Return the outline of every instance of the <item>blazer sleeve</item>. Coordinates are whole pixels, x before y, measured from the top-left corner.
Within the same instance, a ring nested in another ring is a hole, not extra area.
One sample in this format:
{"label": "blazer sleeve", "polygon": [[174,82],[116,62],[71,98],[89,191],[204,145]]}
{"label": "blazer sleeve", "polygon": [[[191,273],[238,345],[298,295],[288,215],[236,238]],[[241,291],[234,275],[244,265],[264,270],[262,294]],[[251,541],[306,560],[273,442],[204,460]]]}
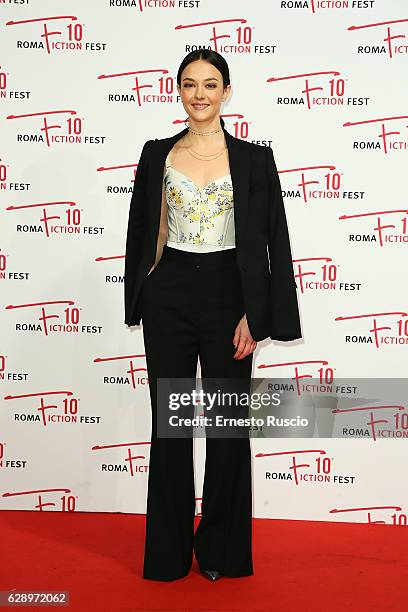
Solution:
{"label": "blazer sleeve", "polygon": [[124,284],[125,320],[125,325],[131,325],[131,309],[133,297],[133,292],[135,284],[139,260],[142,252],[143,239],[145,232],[145,202],[147,171],[147,152],[153,140],[147,140],[144,145],[139,160],[134,182],[129,211],[126,244],[125,261]]}
{"label": "blazer sleeve", "polygon": [[302,337],[297,295],[297,286],[295,281],[289,235],[280,181],[271,147],[266,147],[266,158],[269,183],[269,211],[268,246],[271,275],[271,321],[270,338],[279,341],[291,341]]}

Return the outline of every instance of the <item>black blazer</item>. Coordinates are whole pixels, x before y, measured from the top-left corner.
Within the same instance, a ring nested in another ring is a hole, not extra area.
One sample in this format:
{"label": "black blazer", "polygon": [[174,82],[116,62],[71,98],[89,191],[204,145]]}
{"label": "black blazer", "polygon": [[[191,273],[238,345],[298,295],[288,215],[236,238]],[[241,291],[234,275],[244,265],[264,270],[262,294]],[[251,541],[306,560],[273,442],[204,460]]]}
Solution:
{"label": "black blazer", "polygon": [[[235,232],[237,263],[241,274],[242,288],[249,330],[254,340],[259,341],[269,337],[274,340],[289,341],[302,337],[299,316],[297,294],[292,262],[291,250],[280,182],[272,151],[269,147],[253,144],[234,137],[223,127],[228,153],[233,188]],[[140,300],[141,288],[148,273],[155,261],[161,209],[164,166],[167,155],[174,145],[189,129],[185,129],[170,137],[148,141],[144,144],[137,170],[130,206],[127,234],[124,284],[125,322],[128,326],[139,325],[142,317]]]}

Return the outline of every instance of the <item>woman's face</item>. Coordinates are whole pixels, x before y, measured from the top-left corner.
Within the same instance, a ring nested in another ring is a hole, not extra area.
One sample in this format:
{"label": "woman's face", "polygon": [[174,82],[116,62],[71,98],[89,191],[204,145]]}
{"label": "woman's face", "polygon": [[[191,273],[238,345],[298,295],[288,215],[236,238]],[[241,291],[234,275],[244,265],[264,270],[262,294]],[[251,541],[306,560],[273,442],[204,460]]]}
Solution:
{"label": "woman's face", "polygon": [[230,92],[230,84],[224,90],[222,75],[219,70],[207,61],[200,59],[189,64],[183,71],[181,75],[181,88],[177,84],[177,89],[182,101],[183,106],[186,112],[194,123],[204,122],[210,124],[219,116],[222,103],[226,100]]}

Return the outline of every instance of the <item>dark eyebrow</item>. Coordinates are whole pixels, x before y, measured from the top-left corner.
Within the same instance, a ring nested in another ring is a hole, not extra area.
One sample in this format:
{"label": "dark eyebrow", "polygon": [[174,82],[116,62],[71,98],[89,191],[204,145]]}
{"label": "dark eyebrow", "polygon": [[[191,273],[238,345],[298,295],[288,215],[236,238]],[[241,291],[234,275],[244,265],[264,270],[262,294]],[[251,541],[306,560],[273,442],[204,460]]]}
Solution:
{"label": "dark eyebrow", "polygon": [[[214,80],[218,81],[219,80],[215,77],[211,77],[203,80],[206,81]],[[189,77],[185,77],[184,79],[183,77],[183,81],[187,80],[194,81],[196,80],[194,79]]]}

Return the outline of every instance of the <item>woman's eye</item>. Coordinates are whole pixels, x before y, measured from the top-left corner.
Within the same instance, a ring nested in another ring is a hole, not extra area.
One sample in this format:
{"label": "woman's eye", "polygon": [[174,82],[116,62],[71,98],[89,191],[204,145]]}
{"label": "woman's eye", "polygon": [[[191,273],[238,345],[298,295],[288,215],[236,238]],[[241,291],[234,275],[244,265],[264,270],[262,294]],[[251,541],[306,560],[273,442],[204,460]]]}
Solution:
{"label": "woman's eye", "polygon": [[[188,88],[193,86],[193,84],[189,83],[187,83],[183,85],[185,86],[183,87]],[[208,87],[212,88],[216,88],[216,84],[208,84]]]}

